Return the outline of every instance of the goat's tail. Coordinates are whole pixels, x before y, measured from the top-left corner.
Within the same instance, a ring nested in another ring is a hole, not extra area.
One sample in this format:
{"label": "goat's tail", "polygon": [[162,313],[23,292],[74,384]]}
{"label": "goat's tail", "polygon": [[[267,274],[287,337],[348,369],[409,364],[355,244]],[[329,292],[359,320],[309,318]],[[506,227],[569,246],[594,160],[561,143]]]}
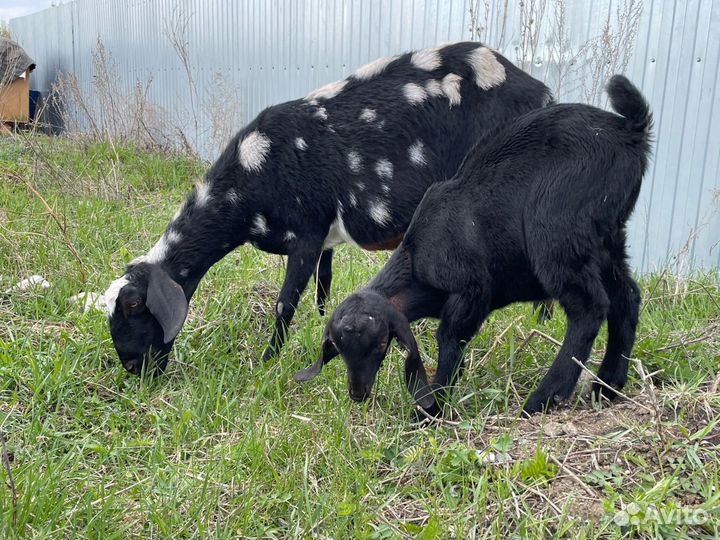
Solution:
{"label": "goat's tail", "polygon": [[628,126],[632,131],[643,133],[645,137],[648,137],[653,124],[653,120],[651,111],[647,102],[639,90],[623,75],[614,75],[607,84],[606,89],[609,96],[612,107],[616,112],[626,118],[628,122]]}

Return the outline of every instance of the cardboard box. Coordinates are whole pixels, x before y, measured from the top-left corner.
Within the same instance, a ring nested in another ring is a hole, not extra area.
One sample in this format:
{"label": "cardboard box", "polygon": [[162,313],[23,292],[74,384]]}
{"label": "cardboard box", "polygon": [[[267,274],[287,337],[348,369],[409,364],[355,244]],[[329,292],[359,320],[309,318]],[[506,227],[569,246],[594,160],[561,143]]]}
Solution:
{"label": "cardboard box", "polygon": [[6,85],[0,86],[0,122],[16,122],[25,123],[29,121],[29,105],[30,77],[29,73],[25,72],[25,76],[17,79]]}

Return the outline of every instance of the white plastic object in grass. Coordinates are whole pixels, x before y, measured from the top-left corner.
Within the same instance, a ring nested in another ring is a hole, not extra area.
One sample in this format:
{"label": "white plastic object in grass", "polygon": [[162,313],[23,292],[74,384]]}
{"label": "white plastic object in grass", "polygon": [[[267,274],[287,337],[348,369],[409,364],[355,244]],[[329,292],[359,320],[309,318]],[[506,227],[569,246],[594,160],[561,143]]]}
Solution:
{"label": "white plastic object in grass", "polygon": [[42,289],[49,289],[51,285],[46,279],[39,275],[33,275],[28,278],[24,279],[16,284],[15,286],[5,291],[7,293],[19,291],[26,291],[37,288]]}

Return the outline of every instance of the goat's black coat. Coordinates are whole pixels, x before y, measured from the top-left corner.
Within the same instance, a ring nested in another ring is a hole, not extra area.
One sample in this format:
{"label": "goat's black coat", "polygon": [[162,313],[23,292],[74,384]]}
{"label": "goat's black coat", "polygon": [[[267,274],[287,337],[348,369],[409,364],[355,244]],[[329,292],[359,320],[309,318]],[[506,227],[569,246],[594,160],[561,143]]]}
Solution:
{"label": "goat's black coat", "polygon": [[[608,347],[598,375],[607,385],[621,388],[626,382],[629,355],[634,341],[641,295],[627,267],[625,225],[635,205],[648,160],[651,117],[646,101],[624,76],[614,76],[607,87],[613,107],[621,116],[580,104],[554,105],[527,113],[506,128],[477,144],[452,180],[429,187],[402,242],[380,273],[364,288],[347,298],[334,312],[326,328],[321,359],[295,377],[304,381],[317,375],[325,362],[340,353],[347,364],[350,396],[357,401],[367,398],[392,337],[400,335],[409,352],[406,367],[407,385],[419,404],[432,414],[439,412],[430,394],[450,386],[460,372],[464,347],[491,311],[514,302],[556,298],[568,316],[567,334],[555,362],[525,405],[526,413],[537,412],[570,395],[581,372],[573,357],[585,363],[602,322],[608,320]],[[428,383],[414,340],[408,337],[410,322],[423,317],[440,317],[438,332],[439,358],[433,388]],[[614,392],[596,384],[594,391],[614,398]]]}
{"label": "goat's black coat", "polygon": [[[469,148],[485,133],[530,110],[544,106],[552,100],[547,88],[496,53],[489,53],[488,68],[504,72],[504,80],[488,90],[479,87],[468,57],[482,46],[476,43],[458,43],[437,49],[442,63],[434,70],[419,69],[407,53],[388,63],[382,72],[366,80],[350,75],[340,93],[332,97],[297,100],[273,106],[263,111],[233,138],[163,235],[164,247],[128,266],[124,277],[142,303],[147,293],[144,277],[148,266],[160,265],[169,279],[181,285],[189,302],[201,278],[215,262],[243,243],[250,242],[263,251],[288,255],[287,273],[277,303],[277,316],[272,340],[264,355],[266,359],[280,349],[300,296],[316,268],[318,302],[321,312],[331,284],[332,246],[347,240],[369,249],[392,249],[399,243],[425,190],[433,183],[453,176]],[[163,326],[151,312],[139,314],[122,309],[129,297],[121,288],[109,307],[111,334],[120,358],[130,371],[137,372],[149,353],[157,353],[161,369],[165,365],[169,346],[158,334]],[[250,169],[240,164],[240,145],[259,132],[269,141],[261,167]],[[438,86],[447,74],[459,75],[460,103],[452,104],[447,93],[437,94]],[[422,85],[427,98],[417,103],[409,102],[403,90],[407,82]],[[420,147],[422,159],[410,159],[410,146]],[[331,237],[338,234],[339,224],[344,225],[340,239]],[[350,153],[354,153],[354,167],[349,166]],[[436,95],[430,95],[430,84],[435,84]],[[362,115],[367,108],[374,113]]]}

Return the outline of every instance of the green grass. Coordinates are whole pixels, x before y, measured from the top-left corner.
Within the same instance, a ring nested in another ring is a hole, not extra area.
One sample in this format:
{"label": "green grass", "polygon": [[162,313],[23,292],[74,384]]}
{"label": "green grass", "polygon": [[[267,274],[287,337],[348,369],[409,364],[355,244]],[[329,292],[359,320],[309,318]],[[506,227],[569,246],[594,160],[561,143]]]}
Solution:
{"label": "green grass", "polygon": [[[336,359],[311,384],[294,384],[292,374],[316,358],[324,321],[315,310],[310,294],[305,294],[281,358],[263,365],[259,360],[269,334],[274,298],[283,276],[283,260],[244,246],[214,266],[193,299],[190,317],[175,345],[174,360],[165,376],[151,379],[127,375],[115,355],[103,313],[83,312],[67,300],[80,291],[102,292],[122,271],[124,264],[151,247],[204,166],[181,157],[147,155],[129,147],[40,139],[0,140],[0,420],[17,497],[15,505],[5,466],[0,469],[0,538],[316,537],[351,538],[506,538],[517,537],[626,538],[717,537],[720,533],[720,396],[711,390],[720,369],[720,287],[716,274],[680,281],[667,275],[641,279],[645,301],[634,355],[648,372],[662,370],[644,385],[633,369],[626,393],[632,398],[598,410],[581,396],[548,416],[521,419],[518,409],[552,361],[556,345],[538,335],[526,342],[533,328],[561,341],[565,323],[561,310],[547,326],[538,325],[528,305],[518,305],[494,314],[466,351],[468,369],[458,385],[444,423],[421,430],[409,423],[413,406],[402,383],[402,351],[394,347],[379,376],[373,398],[361,406],[347,398],[343,363]],[[336,256],[332,306],[370,278],[388,257],[342,247]],[[427,364],[435,357],[434,322],[421,322],[414,327]],[[30,274],[41,274],[53,284],[48,291],[1,293]],[[64,235],[25,182],[34,184],[65,226]],[[595,345],[594,358],[602,357],[604,333]],[[81,264],[69,252],[68,241],[78,251]]]}

